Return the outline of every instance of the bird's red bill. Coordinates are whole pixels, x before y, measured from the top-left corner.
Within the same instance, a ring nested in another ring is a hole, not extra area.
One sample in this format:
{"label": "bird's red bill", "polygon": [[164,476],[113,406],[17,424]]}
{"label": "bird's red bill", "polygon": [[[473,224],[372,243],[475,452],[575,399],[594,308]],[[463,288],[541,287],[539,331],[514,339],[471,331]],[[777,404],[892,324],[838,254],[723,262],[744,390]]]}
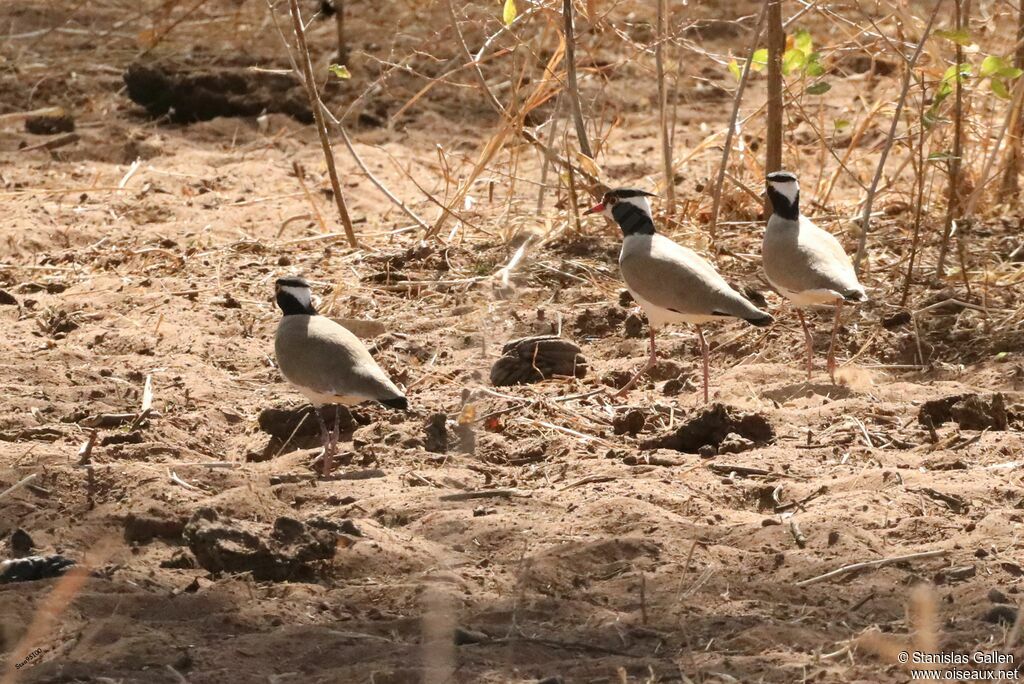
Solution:
{"label": "bird's red bill", "polygon": [[585,212],[584,211],[584,215],[588,215],[603,212],[605,208],[604,203],[600,203]]}

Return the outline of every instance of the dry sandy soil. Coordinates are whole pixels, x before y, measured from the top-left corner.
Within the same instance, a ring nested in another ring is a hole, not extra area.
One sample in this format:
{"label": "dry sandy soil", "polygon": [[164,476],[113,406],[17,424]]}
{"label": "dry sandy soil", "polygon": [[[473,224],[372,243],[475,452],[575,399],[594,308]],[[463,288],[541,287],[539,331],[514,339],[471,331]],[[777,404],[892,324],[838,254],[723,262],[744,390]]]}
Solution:
{"label": "dry sandy soil", "polygon": [[[0,585],[0,649],[11,675],[24,682],[901,682],[909,675],[891,656],[908,639],[960,652],[1002,647],[1022,593],[1021,346],[1016,317],[1018,206],[978,229],[968,259],[985,283],[968,296],[957,279],[935,285],[916,281],[908,311],[953,298],[993,307],[989,316],[954,303],[928,310],[914,325],[896,304],[908,218],[889,192],[866,277],[873,301],[848,314],[840,336],[840,385],[830,385],[819,355],[813,383],[804,382],[801,333],[793,312],[759,282],[757,208],[741,194],[729,202],[715,260],[728,277],[764,290],[778,323],[765,331],[729,323],[712,330],[712,402],[765,418],[773,435],[745,452],[698,455],[652,445],[699,414],[699,353],[691,329],[662,332],[663,362],[622,401],[602,393],[644,359],[646,327],[627,322],[632,304],[620,300],[616,231],[594,220],[575,234],[563,191],[549,190],[542,214],[536,209],[537,154],[514,146],[487,170],[438,239],[420,245],[421,230],[378,193],[339,144],[338,159],[362,249],[318,227],[292,166],[298,161],[329,231],[339,231],[314,130],[283,113],[186,124],[152,117],[127,97],[121,74],[159,36],[147,59],[175,59],[196,68],[288,64],[262,2],[212,2],[161,34],[185,9],[110,0],[77,4],[8,2],[0,10],[0,115],[60,104],[75,116],[79,140],[54,151],[19,149],[46,140],[12,119],[0,123],[0,288],[14,299],[0,306],[0,492],[34,473],[34,481],[0,499],[0,558],[12,557],[11,532],[24,529],[40,553],[59,553],[90,566],[81,590],[67,589],[48,622],[45,603],[58,579]],[[439,198],[450,197],[497,123],[467,72],[434,89],[388,125],[395,112],[456,57],[445,4],[350,3],[353,81],[328,89],[328,101],[340,112],[391,63],[418,54],[409,71],[392,70],[350,118],[357,149],[375,174],[430,221],[439,210],[411,180]],[[316,435],[304,428],[288,441],[260,429],[262,411],[304,407],[274,367],[272,280],[294,271],[308,275],[332,317],[358,320],[379,361],[409,390],[411,414],[360,406],[345,434],[342,479],[315,480]],[[656,187],[658,139],[649,64],[624,53],[602,65],[585,33],[581,59],[603,75],[584,79],[584,92],[609,134],[600,163],[609,182]],[[558,332],[582,345],[587,377],[506,388],[490,387],[488,372],[508,339]],[[677,149],[690,151],[728,119],[725,68],[694,57],[678,97]],[[924,401],[973,392],[1004,394],[1009,423],[986,430],[984,414],[927,426],[917,419]],[[677,190],[695,216],[708,208],[705,186],[718,147],[682,163]],[[133,424],[99,428],[89,467],[77,466],[93,415],[139,412],[146,377],[151,379],[155,414]],[[837,69],[831,107],[866,90],[884,94],[893,81]],[[800,582],[844,565],[928,551],[945,553],[801,586]],[[747,41],[746,30],[716,23],[701,44],[718,55]],[[319,66],[331,51],[333,23],[317,22],[309,30]],[[788,140],[789,162],[819,158],[794,122]],[[537,237],[506,285],[496,275],[527,235]],[[689,218],[670,231],[678,239],[705,247],[703,227]],[[611,16],[643,43],[651,34],[622,5]],[[848,212],[858,188],[842,181],[829,207]],[[497,2],[469,9],[469,17],[496,30]],[[814,319],[819,350],[827,344],[830,318],[826,311]],[[851,164],[868,176],[875,149],[866,144]],[[912,587],[934,583],[930,594],[907,613]],[[496,83],[514,58],[506,55],[487,72]],[[438,413],[448,416],[445,431],[425,427]],[[826,223],[852,246],[846,223]],[[743,4],[724,18],[748,16],[757,6]],[[428,45],[441,54],[435,62],[413,51]],[[749,102],[763,98],[762,82],[753,83]]]}

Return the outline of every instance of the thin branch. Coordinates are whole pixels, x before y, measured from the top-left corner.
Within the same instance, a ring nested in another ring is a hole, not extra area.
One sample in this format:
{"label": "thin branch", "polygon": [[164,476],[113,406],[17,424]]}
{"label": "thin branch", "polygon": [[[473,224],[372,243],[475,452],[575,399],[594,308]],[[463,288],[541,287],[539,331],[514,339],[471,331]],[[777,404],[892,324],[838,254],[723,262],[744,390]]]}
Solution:
{"label": "thin branch", "polygon": [[322,106],[316,87],[309,50],[306,41],[300,12],[297,0],[289,0],[290,10],[299,53],[302,76],[320,140],[336,203],[346,236],[351,247],[355,248],[359,246],[346,205],[335,165],[333,152],[324,117]]}
{"label": "thin branch", "polygon": [[936,0],[935,6],[914,52],[907,64],[905,69],[900,93],[893,116],[885,145],[881,152],[874,176],[865,200],[857,252],[854,261],[855,271],[860,274],[862,260],[866,252],[866,240],[870,225],[871,211],[877,188],[881,178],[888,155],[896,138],[896,132],[912,79],[912,72],[929,36],[938,12],[942,5],[942,0]]}
{"label": "thin branch", "polygon": [[945,556],[950,551],[943,549],[885,558],[846,565],[821,575],[797,582],[796,586],[803,587],[854,572],[867,569],[875,569],[899,563]]}
{"label": "thin branch", "polygon": [[398,207],[421,228],[425,230],[429,230],[429,226],[399,198],[392,193],[368,168],[358,154],[345,128],[341,125],[339,129],[341,133],[343,141],[358,166],[372,183],[393,203]]}
{"label": "thin branch", "polygon": [[663,165],[664,169],[667,206],[667,215],[672,216],[675,212],[676,203],[675,188],[675,175],[673,170],[672,151],[672,139],[669,131],[668,108],[668,90],[665,80],[664,53],[666,38],[666,25],[669,12],[667,0],[657,0],[658,4],[657,13],[657,39],[655,47],[655,56],[659,101],[659,118]]}
{"label": "thin branch", "polygon": [[720,207],[721,195],[735,131],[738,119],[743,94],[748,80],[754,53],[756,52],[758,43],[765,20],[768,7],[772,0],[764,0],[753,32],[749,54],[744,66],[734,99],[733,108],[723,147],[723,155],[713,193],[713,204],[709,230],[711,241],[715,240]]}
{"label": "thin branch", "polygon": [[575,54],[575,39],[573,21],[573,11],[572,0],[563,0],[563,11],[565,42],[565,59],[567,71],[567,86],[570,97],[578,142],[581,152],[593,160],[594,154],[590,145],[585,126],[579,94],[576,69]]}
{"label": "thin branch", "polygon": [[[955,97],[953,112],[953,146],[948,165],[947,209],[944,221],[943,235],[940,247],[935,273],[936,277],[941,277],[945,271],[945,262],[949,244],[957,218],[962,217],[961,196],[961,173],[963,149],[963,77],[960,73],[960,66],[964,59],[963,46],[957,41],[955,51],[955,77],[954,81]],[[963,24],[963,0],[953,0],[955,21],[954,27],[956,31],[961,31]],[[970,288],[966,273],[963,272],[964,282],[969,295]],[[961,240],[961,235],[957,234],[958,244]]]}

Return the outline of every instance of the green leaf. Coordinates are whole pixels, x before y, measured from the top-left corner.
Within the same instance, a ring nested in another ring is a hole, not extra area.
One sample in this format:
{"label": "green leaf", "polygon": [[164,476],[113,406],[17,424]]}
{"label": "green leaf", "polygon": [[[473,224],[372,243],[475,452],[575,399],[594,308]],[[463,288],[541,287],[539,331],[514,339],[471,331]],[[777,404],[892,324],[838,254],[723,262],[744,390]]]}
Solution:
{"label": "green leaf", "polygon": [[505,22],[505,26],[507,26],[516,20],[516,15],[520,14],[516,7],[516,0],[505,0],[505,5],[501,10],[501,19]]}
{"label": "green leaf", "polygon": [[982,62],[979,71],[979,76],[982,78],[993,76],[1009,66],[1002,58],[994,55],[987,55]]}
{"label": "green leaf", "polygon": [[798,29],[794,35],[794,47],[802,52],[806,55],[810,54],[813,50],[813,43],[811,35],[806,29]]}
{"label": "green leaf", "polygon": [[767,65],[768,57],[768,51],[766,48],[762,48],[755,51],[752,58],[751,68],[755,71],[760,71]]}
{"label": "green leaf", "polygon": [[932,162],[939,161],[945,161],[950,160],[955,158],[951,151],[946,150],[941,152],[936,152],[929,154],[927,160]]}
{"label": "green leaf", "polygon": [[1015,79],[1019,77],[1024,74],[1024,70],[1012,66],[1008,66],[998,72],[998,76],[1007,79]]}
{"label": "green leaf", "polygon": [[820,53],[816,52],[812,52],[807,55],[806,60],[805,72],[810,78],[822,76],[825,72],[824,66],[821,64],[820,57]]}
{"label": "green leaf", "polygon": [[1001,80],[997,78],[992,78],[990,81],[990,86],[993,93],[997,96],[1008,101],[1010,98],[1010,94],[1005,83]]}
{"label": "green leaf", "polygon": [[967,30],[963,29],[959,30],[938,30],[934,32],[936,36],[942,38],[963,46],[969,46],[972,42],[970,34]]}
{"label": "green leaf", "polygon": [[741,70],[738,64],[734,58],[728,64],[728,69],[738,82],[741,78]]}
{"label": "green leaf", "polygon": [[810,95],[821,95],[831,90],[831,86],[828,82],[820,81],[806,88],[805,92]]}
{"label": "green leaf", "polygon": [[782,74],[789,75],[792,71],[797,70],[804,66],[806,60],[806,56],[804,52],[796,47],[785,52],[782,59]]}
{"label": "green leaf", "polygon": [[328,71],[339,79],[351,79],[351,74],[346,65],[333,64],[328,65]]}
{"label": "green leaf", "polygon": [[842,119],[838,119],[833,122],[834,128],[836,132],[840,132],[850,126],[852,122],[850,120]]}
{"label": "green leaf", "polygon": [[[957,65],[950,65],[944,73],[942,79],[942,83],[951,83],[956,79],[957,73]],[[971,64],[967,63],[961,63],[959,66],[959,73],[961,82],[966,76],[971,76],[973,72]]]}

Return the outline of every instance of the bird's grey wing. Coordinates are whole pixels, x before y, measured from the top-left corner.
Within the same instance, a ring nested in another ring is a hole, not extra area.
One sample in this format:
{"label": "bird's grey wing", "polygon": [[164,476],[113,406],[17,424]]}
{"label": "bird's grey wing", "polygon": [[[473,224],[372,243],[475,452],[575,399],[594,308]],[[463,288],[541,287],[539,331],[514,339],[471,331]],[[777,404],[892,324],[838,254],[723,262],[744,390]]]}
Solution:
{"label": "bird's grey wing", "polygon": [[[371,400],[392,399],[403,395],[375,361],[361,341],[344,328],[328,319],[318,316],[309,318],[309,325],[304,328],[299,325],[280,328],[277,339],[278,359],[282,372],[289,381],[320,393]],[[282,346],[291,349],[293,353],[281,354]]]}
{"label": "bird's grey wing", "polygon": [[706,315],[727,315],[745,319],[765,316],[762,312],[732,288],[708,262],[693,251],[666,239],[652,241],[650,250],[627,253],[619,263],[626,285],[642,298],[659,307],[683,314]]}
{"label": "bird's grey wing", "polygon": [[771,283],[792,292],[801,292],[815,290],[827,290],[837,293],[845,298],[860,298],[864,293],[864,288],[858,281],[851,260],[837,239],[831,234],[818,227],[805,217],[801,217],[799,231],[771,230],[766,231],[763,252],[765,270]]}

